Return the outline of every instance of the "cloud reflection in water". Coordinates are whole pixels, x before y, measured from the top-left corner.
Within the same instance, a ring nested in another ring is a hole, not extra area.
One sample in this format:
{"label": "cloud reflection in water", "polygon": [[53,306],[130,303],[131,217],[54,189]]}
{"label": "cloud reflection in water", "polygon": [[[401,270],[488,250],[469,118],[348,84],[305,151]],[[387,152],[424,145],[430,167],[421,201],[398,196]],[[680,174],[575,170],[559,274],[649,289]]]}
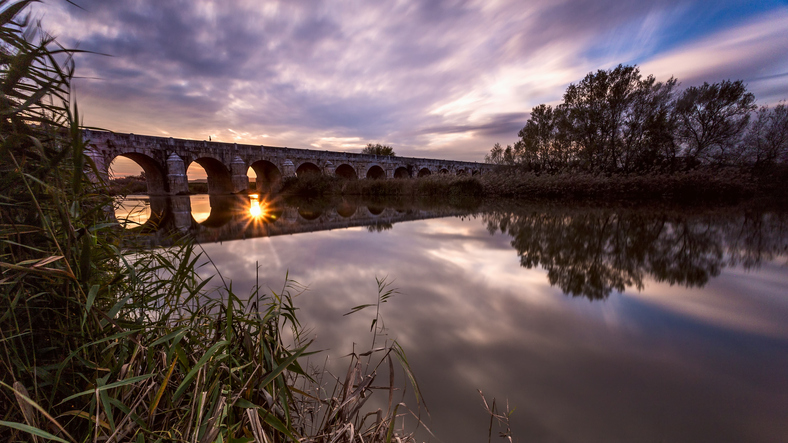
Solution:
{"label": "cloud reflection in water", "polygon": [[[363,229],[335,230],[203,245],[240,294],[252,286],[257,262],[262,285],[278,289],[286,274],[311,288],[297,300],[303,322],[315,330],[317,348],[326,348],[335,359],[351,351],[354,343],[368,347],[370,318],[362,313],[342,317],[352,306],[375,301],[375,277],[389,276],[401,293],[383,307],[383,316],[390,335],[404,345],[431,409],[430,426],[443,441],[483,441],[488,424],[475,388],[515,406],[514,435],[525,441],[776,441],[788,431],[784,418],[788,410],[788,383],[783,373],[788,364],[788,339],[784,319],[788,317],[788,302],[783,293],[788,282],[782,256],[752,263],[754,240],[784,243],[785,233],[774,223],[746,236],[731,236],[736,227],[772,220],[738,215],[728,218],[713,214],[693,218],[664,215],[662,219],[631,212],[568,211],[516,214],[533,227],[533,220],[562,220],[559,235],[540,229],[528,237],[540,247],[538,267],[522,268],[520,258],[535,250],[511,248],[525,245],[522,228],[488,231],[489,217],[445,218],[394,224],[392,229],[371,234]],[[564,296],[560,278],[553,287],[541,265],[556,266],[580,258],[598,262],[606,271],[600,275],[622,275],[601,286],[604,303]],[[603,249],[562,249],[561,238],[569,232],[603,227],[606,222],[625,230],[591,229],[595,239],[612,239]],[[701,271],[660,274],[680,254]]]}

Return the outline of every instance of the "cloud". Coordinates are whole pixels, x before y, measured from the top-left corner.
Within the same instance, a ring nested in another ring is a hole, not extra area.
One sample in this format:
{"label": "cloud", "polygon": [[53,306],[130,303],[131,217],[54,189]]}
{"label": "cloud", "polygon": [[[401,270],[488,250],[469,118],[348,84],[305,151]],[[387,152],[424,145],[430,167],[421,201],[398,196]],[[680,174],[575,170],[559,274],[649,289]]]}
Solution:
{"label": "cloud", "polygon": [[[449,159],[480,160],[494,142],[511,143],[525,121],[514,121],[540,103],[557,104],[569,83],[579,81],[588,72],[625,63],[640,63],[643,73],[674,74],[687,84],[704,78],[712,81],[722,75],[753,79],[788,71],[778,60],[785,60],[785,5],[769,1],[758,7],[732,0],[714,3],[661,0],[651,2],[585,1],[407,1],[361,4],[318,1],[186,1],[122,0],[110,2],[82,0],[84,11],[64,4],[40,5],[46,24],[67,45],[112,56],[79,56],[77,91],[88,124],[128,132],[172,135],[185,138],[230,137],[237,142],[262,143],[260,134],[268,134],[265,143],[304,148],[322,138],[357,138],[394,145],[402,155],[438,154]],[[752,86],[773,96],[781,95],[780,80],[752,80]]]}
{"label": "cloud", "polygon": [[492,116],[491,120],[488,123],[473,125],[466,124],[462,125],[449,125],[428,127],[420,130],[419,133],[428,135],[433,134],[449,134],[468,133],[479,134],[485,136],[509,136],[523,127],[530,114],[528,113],[506,113]]}
{"label": "cloud", "polygon": [[[788,62],[785,56],[788,52],[788,9],[783,9],[754,19],[740,26],[711,35],[691,44],[658,56],[644,63],[641,68],[642,72],[652,73],[661,78],[676,77],[686,86],[726,79],[742,79],[749,83],[749,89],[764,102],[788,98],[788,89],[782,77],[788,69]],[[767,94],[762,94],[768,87],[780,83],[782,87]]]}

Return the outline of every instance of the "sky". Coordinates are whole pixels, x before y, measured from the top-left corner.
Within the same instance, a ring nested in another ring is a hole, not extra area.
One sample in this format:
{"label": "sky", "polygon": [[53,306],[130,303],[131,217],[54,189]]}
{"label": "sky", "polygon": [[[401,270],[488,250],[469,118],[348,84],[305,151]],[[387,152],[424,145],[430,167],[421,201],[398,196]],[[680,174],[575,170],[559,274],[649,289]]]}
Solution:
{"label": "sky", "polygon": [[76,56],[76,97],[86,125],[120,132],[274,146],[358,152],[368,143],[390,144],[398,155],[476,161],[481,161],[494,143],[513,144],[535,105],[560,103],[567,86],[582,79],[588,73],[622,64],[639,65],[641,73],[663,81],[675,76],[684,87],[729,79],[743,79],[762,106],[788,99],[788,0],[733,1],[501,0],[284,1],[236,0],[225,1],[193,0],[73,0],[77,7],[63,0],[45,0],[31,12],[65,46],[95,53]]}

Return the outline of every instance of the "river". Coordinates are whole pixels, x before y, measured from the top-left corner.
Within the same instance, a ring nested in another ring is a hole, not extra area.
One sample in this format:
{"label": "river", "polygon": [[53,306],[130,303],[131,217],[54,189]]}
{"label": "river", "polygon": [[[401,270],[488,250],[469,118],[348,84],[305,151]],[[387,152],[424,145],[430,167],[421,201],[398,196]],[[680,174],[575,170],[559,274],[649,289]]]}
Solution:
{"label": "river", "polygon": [[[584,204],[481,202],[451,207],[421,202],[306,201],[268,203],[255,199],[194,196],[160,200],[130,196],[118,211],[120,218],[138,203],[164,226],[194,235],[225,280],[231,280],[236,294],[247,294],[256,283],[279,292],[287,275],[307,289],[296,298],[300,320],[315,338],[314,349],[324,349],[331,368],[342,368],[344,355],[369,349],[374,309],[345,316],[354,306],[377,302],[377,277],[398,291],[380,307],[386,336],[402,344],[430,411],[421,417],[441,442],[486,441],[490,422],[477,389],[501,408],[512,408],[511,425],[515,441],[564,442],[788,442],[788,212],[765,208],[630,207]],[[152,246],[168,242],[165,237],[145,227],[137,228]],[[203,267],[203,276],[217,274],[215,268]]]}

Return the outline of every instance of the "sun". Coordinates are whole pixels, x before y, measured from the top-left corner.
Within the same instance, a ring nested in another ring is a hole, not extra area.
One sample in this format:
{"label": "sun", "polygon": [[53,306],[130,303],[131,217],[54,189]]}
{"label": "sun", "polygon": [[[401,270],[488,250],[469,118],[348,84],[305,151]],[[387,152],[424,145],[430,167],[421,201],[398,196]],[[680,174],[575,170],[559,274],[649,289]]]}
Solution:
{"label": "sun", "polygon": [[266,213],[265,207],[265,203],[260,201],[260,198],[258,194],[250,194],[250,207],[249,212],[251,217],[255,219],[261,219],[265,217]]}

